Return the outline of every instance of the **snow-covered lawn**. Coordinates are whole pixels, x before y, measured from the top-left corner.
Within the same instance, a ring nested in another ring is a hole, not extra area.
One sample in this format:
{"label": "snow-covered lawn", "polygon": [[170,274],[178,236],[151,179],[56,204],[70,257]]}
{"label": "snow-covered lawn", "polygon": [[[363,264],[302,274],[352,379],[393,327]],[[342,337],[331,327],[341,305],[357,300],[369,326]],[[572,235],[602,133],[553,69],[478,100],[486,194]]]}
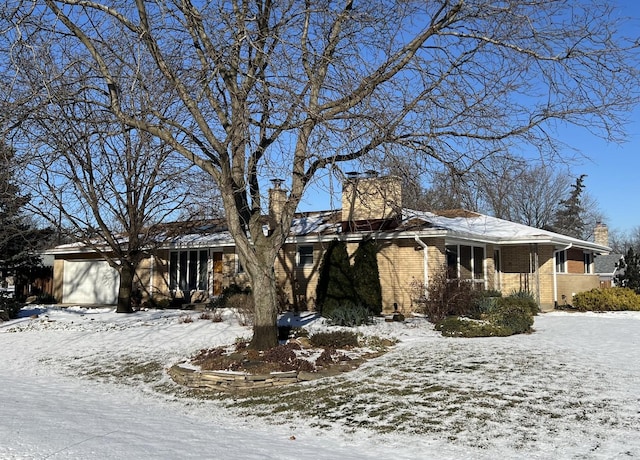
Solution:
{"label": "snow-covered lawn", "polygon": [[[0,324],[0,459],[166,459],[183,458],[272,459],[561,458],[640,458],[640,313],[577,314],[556,312],[537,316],[533,334],[506,338],[474,339],[442,338],[423,319],[411,319],[404,323],[380,323],[359,329],[366,334],[401,340],[389,353],[347,374],[249,396],[200,396],[173,383],[163,370],[204,348],[233,343],[236,338],[250,336],[250,329],[240,326],[230,310],[221,324],[203,320],[193,313],[193,322],[184,322],[184,311],[149,311],[123,316],[106,309],[59,308],[42,306],[23,311],[23,318]],[[301,318],[311,330],[325,327],[310,316]]]}

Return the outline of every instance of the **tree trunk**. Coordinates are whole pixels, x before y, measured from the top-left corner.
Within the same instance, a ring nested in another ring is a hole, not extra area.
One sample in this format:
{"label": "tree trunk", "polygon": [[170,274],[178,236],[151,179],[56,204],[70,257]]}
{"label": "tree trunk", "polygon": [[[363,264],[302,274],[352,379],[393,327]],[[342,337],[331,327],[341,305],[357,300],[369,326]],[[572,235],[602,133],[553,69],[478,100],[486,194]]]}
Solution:
{"label": "tree trunk", "polygon": [[277,296],[275,274],[273,268],[273,264],[267,265],[259,264],[248,270],[251,280],[252,293],[254,298],[255,306],[253,329],[253,336],[249,346],[250,348],[258,350],[264,350],[278,346],[277,313]]}
{"label": "tree trunk", "polygon": [[133,285],[133,281],[135,269],[130,264],[123,260],[120,269],[120,282],[118,294],[118,300],[116,312],[119,313],[132,313],[131,300],[131,296]]}

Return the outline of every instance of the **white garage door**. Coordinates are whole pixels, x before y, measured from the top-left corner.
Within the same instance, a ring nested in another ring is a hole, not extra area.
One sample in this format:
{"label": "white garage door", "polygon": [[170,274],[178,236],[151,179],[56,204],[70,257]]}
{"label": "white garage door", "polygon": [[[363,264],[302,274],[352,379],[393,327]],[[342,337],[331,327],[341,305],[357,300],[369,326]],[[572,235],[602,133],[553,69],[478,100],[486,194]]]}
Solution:
{"label": "white garage door", "polygon": [[96,260],[81,260],[77,261],[65,261],[64,266],[63,289],[63,303],[88,304],[98,304],[113,305],[117,303],[117,299],[119,283],[119,275],[117,271],[110,266],[106,261]]}

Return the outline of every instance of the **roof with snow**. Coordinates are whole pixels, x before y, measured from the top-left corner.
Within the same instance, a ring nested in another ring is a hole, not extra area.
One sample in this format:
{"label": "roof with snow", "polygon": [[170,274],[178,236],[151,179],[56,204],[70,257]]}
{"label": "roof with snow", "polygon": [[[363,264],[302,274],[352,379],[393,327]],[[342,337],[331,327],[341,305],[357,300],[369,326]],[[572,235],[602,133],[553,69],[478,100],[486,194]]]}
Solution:
{"label": "roof with snow", "polygon": [[[610,248],[591,242],[532,227],[462,209],[431,212],[403,209],[401,218],[351,223],[343,221],[341,210],[298,213],[293,220],[289,237],[292,242],[327,240],[340,236],[347,239],[357,239],[366,234],[374,233],[378,239],[428,237],[442,237],[453,240],[503,245],[530,244],[540,243],[553,245],[558,249],[577,248],[591,250],[599,254],[610,253]],[[234,246],[234,241],[226,225],[220,219],[214,222],[190,223],[183,226],[177,225],[163,245],[166,248]],[[82,252],[87,248],[78,243],[60,246],[51,252]],[[269,231],[266,224],[265,232]]]}

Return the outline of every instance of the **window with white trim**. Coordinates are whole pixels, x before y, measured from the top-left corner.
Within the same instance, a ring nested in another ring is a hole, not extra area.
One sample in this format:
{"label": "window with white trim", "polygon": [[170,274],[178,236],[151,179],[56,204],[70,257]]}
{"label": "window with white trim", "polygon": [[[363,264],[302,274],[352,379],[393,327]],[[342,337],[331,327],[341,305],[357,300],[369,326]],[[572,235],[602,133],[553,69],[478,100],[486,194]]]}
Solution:
{"label": "window with white trim", "polygon": [[584,273],[587,274],[593,274],[593,263],[594,259],[593,257],[593,253],[589,252],[584,252]]}
{"label": "window with white trim", "polygon": [[208,250],[189,250],[187,251],[173,251],[170,253],[169,266],[169,271],[170,289],[174,291],[179,290],[186,292],[197,290],[206,290],[208,285]]}
{"label": "window with white trim", "polygon": [[556,251],[555,256],[556,273],[566,273],[567,269],[566,250],[562,250],[560,251]]}
{"label": "window with white trim", "polygon": [[459,245],[445,245],[448,276],[449,279],[455,279],[479,281],[484,282],[484,268],[485,248],[481,246]]}
{"label": "window with white trim", "polygon": [[297,266],[313,266],[313,245],[305,245],[303,246],[297,246]]}

